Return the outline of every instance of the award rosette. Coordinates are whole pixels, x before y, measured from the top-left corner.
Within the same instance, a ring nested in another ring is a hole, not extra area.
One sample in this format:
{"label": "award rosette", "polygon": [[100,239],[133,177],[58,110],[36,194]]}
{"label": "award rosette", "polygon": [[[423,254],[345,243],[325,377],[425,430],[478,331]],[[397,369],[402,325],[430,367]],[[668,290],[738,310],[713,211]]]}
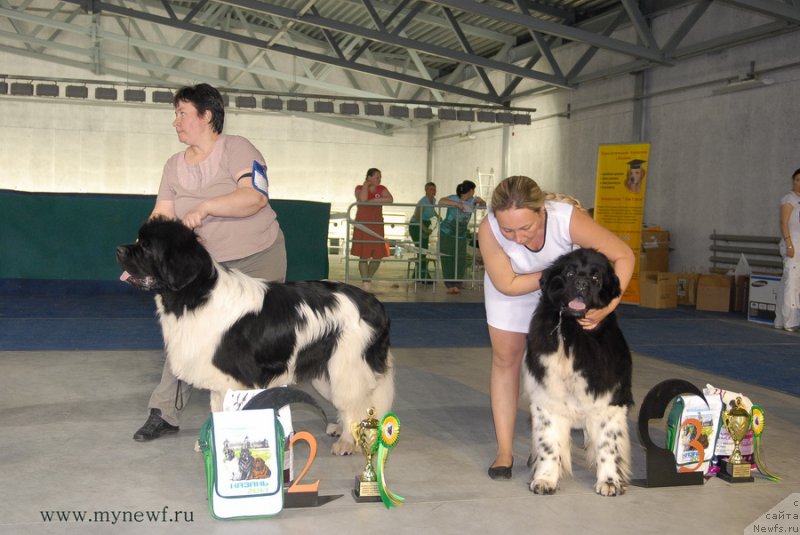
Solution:
{"label": "award rosette", "polygon": [[765,420],[764,411],[759,405],[753,405],[751,411],[752,421],[751,426],[753,431],[754,443],[754,461],[759,472],[769,479],[775,481],[781,480],[781,477],[773,473],[767,468],[761,448],[761,436],[765,427]]}
{"label": "award rosette", "polygon": [[379,426],[380,432],[377,455],[377,477],[380,494],[382,500],[387,509],[399,506],[403,504],[405,499],[388,489],[386,478],[386,465],[389,453],[399,440],[400,426],[399,420],[394,413],[389,412],[382,419]]}

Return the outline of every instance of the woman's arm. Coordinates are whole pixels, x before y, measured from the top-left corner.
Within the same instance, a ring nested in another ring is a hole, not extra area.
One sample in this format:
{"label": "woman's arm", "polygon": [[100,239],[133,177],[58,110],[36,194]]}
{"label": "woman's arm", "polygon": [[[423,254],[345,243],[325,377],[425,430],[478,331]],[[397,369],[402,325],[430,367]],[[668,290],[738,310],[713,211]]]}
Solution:
{"label": "woman's arm", "polygon": [[439,200],[437,204],[450,207],[460,208],[463,212],[464,208],[464,203],[459,200],[453,200],[446,197]]}
{"label": "woman's arm", "polygon": [[[256,213],[268,204],[266,196],[254,189],[250,180],[241,179],[236,190],[228,194],[207,199],[201,202],[191,210],[182,218],[182,222],[189,228],[194,228],[200,226],[205,218],[209,216],[242,218],[250,216]],[[240,177],[250,172],[250,169],[245,168],[235,175]]]}
{"label": "woman's arm", "polygon": [[383,203],[393,203],[393,197],[387,188],[381,186],[380,191],[380,195],[378,198],[372,199],[372,202]]}
{"label": "woman's arm", "polygon": [[786,256],[792,258],[794,257],[795,251],[789,227],[789,222],[793,209],[792,204],[781,204],[780,215],[780,225],[781,233],[786,245]]}
{"label": "woman's arm", "polygon": [[492,283],[499,292],[511,296],[515,296],[527,294],[540,289],[541,272],[525,274],[516,274],[513,270],[510,259],[497,241],[492,231],[488,218],[484,218],[479,227],[478,237],[479,241],[479,247],[486,271]]}
{"label": "woman's arm", "polygon": [[367,202],[369,197],[369,182],[365,181],[362,185],[356,186],[355,191],[355,197],[357,202]]}
{"label": "woman's arm", "polygon": [[[607,229],[597,223],[584,212],[577,209],[573,211],[570,223],[570,234],[574,243],[584,248],[593,248],[608,257],[620,282],[621,292],[625,291],[632,277],[635,266],[635,257],[631,248],[617,236]],[[616,298],[605,308],[589,310],[584,318],[578,321],[584,328],[591,329],[595,327],[609,314],[616,308],[621,300],[621,295]]]}
{"label": "woman's arm", "polygon": [[151,213],[148,219],[151,219],[155,217],[163,217],[167,219],[175,219],[176,217],[174,201],[170,200],[157,200]]}

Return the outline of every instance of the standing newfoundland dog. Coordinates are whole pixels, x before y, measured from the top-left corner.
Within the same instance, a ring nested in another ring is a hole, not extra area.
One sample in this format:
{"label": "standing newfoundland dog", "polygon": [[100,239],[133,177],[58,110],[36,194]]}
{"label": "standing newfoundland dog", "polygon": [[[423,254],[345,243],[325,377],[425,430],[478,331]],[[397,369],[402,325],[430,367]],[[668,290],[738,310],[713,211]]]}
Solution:
{"label": "standing newfoundland dog", "polygon": [[536,494],[555,494],[561,474],[571,474],[570,437],[572,427],[583,428],[588,462],[596,466],[596,493],[606,496],[622,495],[630,475],[630,448],[627,418],[628,409],[633,403],[631,388],[632,360],[628,346],[618,325],[615,313],[611,313],[593,330],[584,330],[578,322],[587,310],[603,308],[621,293],[620,283],[608,259],[598,252],[590,249],[578,249],[559,258],[543,274],[541,280],[542,295],[533,317],[529,332],[525,362],[527,370],[525,384],[531,400],[533,473],[530,488]]}
{"label": "standing newfoundland dog", "polygon": [[274,283],[252,278],[214,262],[193,231],[178,221],[154,218],[142,225],[136,243],[119,246],[116,252],[118,263],[129,275],[128,282],[141,288],[154,291],[168,362],[177,377],[195,387],[211,390],[211,411],[222,411],[223,396],[228,389],[266,388],[308,380],[338,410],[339,424],[329,427],[328,433],[342,435],[332,448],[333,454],[346,455],[356,450],[350,424],[360,421],[372,406],[379,415],[390,410],[394,395],[393,358],[389,350],[389,320],[381,303],[372,295],[352,286],[335,282]]}

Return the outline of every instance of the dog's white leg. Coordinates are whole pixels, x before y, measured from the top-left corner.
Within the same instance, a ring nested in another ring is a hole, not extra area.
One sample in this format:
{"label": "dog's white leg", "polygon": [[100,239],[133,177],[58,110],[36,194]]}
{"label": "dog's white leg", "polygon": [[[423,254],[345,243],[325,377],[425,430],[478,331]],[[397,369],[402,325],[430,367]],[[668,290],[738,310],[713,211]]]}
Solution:
{"label": "dog's white leg", "polygon": [[223,412],[223,404],[224,400],[225,392],[215,391],[210,391],[210,410],[213,412]]}
{"label": "dog's white leg", "polygon": [[533,468],[532,480],[530,484],[530,490],[537,494],[554,494],[557,489],[558,483],[562,470],[567,473],[571,472],[570,443],[570,424],[568,419],[548,411],[536,403],[531,403],[532,423],[532,440]]}
{"label": "dog's white leg", "polygon": [[[367,417],[369,407],[375,407],[375,418],[380,418],[390,407],[393,400],[393,369],[391,360],[387,363],[389,367],[384,375],[377,377],[363,359],[361,347],[352,341],[342,340],[339,345],[340,349],[333,355],[328,368],[331,386],[331,401],[337,409],[342,427],[341,438],[332,446],[332,453],[336,455],[349,455],[355,451],[356,445],[351,430],[353,425]],[[356,348],[355,355],[352,348]]]}
{"label": "dog's white leg", "polygon": [[610,406],[603,410],[594,411],[587,417],[586,426],[588,437],[587,453],[589,460],[595,462],[597,479],[595,489],[598,494],[605,496],[616,496],[624,493],[625,487],[630,478],[630,446],[626,407]]}
{"label": "dog's white leg", "polygon": [[[321,378],[316,378],[312,380],[312,385],[317,392],[326,400],[331,401],[331,387],[328,379],[323,377]],[[341,421],[339,421],[337,413],[337,420],[328,422],[326,429],[326,434],[329,436],[337,437],[341,435],[343,431]]]}

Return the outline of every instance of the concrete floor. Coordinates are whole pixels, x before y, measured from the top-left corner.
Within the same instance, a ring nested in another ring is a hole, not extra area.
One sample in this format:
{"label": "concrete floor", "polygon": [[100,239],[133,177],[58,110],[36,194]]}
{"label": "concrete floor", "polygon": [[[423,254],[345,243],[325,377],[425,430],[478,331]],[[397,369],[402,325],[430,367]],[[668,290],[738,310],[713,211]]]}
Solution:
{"label": "concrete floor", "polygon": [[[398,364],[396,410],[401,422],[401,437],[388,462],[390,488],[407,499],[404,506],[388,511],[380,504],[357,504],[350,495],[354,477],[363,466],[363,456],[333,457],[327,453],[333,440],[325,435],[322,422],[312,411],[295,410],[295,426],[316,435],[321,450],[305,480],[320,480],[320,494],[344,496],[317,508],[283,510],[276,518],[241,521],[217,521],[211,517],[207,504],[202,456],[192,450],[207,412],[208,395],[196,391],[184,412],[181,432],[149,443],[136,443],[130,436],[144,422],[146,402],[161,373],[162,357],[159,351],[82,352],[0,352],[4,375],[0,398],[0,425],[3,429],[0,453],[0,533],[295,533],[495,533],[499,532],[574,533],[756,533],[751,525],[785,527],[783,533],[799,530],[797,519],[767,519],[766,513],[800,488],[796,445],[800,423],[798,398],[635,354],[634,396],[639,405],[649,388],[667,378],[683,378],[702,388],[706,383],[747,394],[767,411],[764,450],[770,468],[784,477],[776,483],[756,475],[755,483],[731,485],[716,477],[694,487],[650,488],[631,486],[622,497],[606,498],[593,494],[593,476],[585,467],[580,447],[573,447],[574,477],[563,480],[556,496],[536,496],[528,490],[529,475],[524,467],[530,445],[526,403],[521,402],[515,447],[516,463],[512,481],[494,482],[485,475],[495,450],[488,394],[490,356],[487,348],[461,349],[395,349]],[[94,523],[94,512],[157,512],[160,516],[166,507],[166,519]],[[638,405],[629,414],[633,444],[633,478],[645,478],[645,458],[635,433]],[[387,300],[420,300],[422,290],[413,292],[389,282],[378,284],[377,293]],[[45,521],[47,511],[87,511],[86,521]],[[479,290],[448,297],[440,287],[422,300],[472,300],[480,297]],[[651,421],[651,436],[663,438],[664,421]],[[786,513],[800,514],[796,501],[780,508]]]}

